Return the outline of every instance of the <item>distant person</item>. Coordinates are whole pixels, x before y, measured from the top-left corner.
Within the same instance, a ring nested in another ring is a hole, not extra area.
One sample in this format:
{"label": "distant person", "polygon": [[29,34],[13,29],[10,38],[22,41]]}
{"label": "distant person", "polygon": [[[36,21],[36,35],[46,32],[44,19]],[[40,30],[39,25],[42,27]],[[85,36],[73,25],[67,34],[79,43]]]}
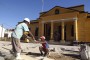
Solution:
{"label": "distant person", "polygon": [[28,25],[30,24],[30,20],[27,18],[23,18],[25,19],[21,22],[17,24],[19,25],[16,25],[16,27],[13,32],[12,35],[12,50],[14,53],[16,57],[16,59],[22,59],[20,55],[21,51],[20,39],[24,33],[25,36],[28,36],[29,33],[34,41],[35,41],[35,39],[31,32],[29,30]]}
{"label": "distant person", "polygon": [[39,43],[41,43],[43,45],[39,47],[40,52],[42,56],[47,56],[49,53],[49,45],[45,39],[45,36],[41,36],[38,42]]}

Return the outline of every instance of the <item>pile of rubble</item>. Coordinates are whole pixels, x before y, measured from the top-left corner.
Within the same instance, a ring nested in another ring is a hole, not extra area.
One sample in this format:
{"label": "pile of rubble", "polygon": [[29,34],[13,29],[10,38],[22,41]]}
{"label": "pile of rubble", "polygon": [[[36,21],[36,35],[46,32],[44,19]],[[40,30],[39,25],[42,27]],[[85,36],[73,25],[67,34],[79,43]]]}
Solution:
{"label": "pile of rubble", "polygon": [[69,56],[67,56],[63,54],[59,54],[55,52],[50,52],[50,54],[46,57],[56,60],[77,60],[75,59],[79,60],[79,59]]}

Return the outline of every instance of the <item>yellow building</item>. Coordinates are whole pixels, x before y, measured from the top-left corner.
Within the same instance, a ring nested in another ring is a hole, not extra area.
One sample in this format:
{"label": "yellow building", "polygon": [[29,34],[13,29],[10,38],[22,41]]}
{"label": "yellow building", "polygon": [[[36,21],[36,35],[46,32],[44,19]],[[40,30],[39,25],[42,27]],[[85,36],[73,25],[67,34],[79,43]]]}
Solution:
{"label": "yellow building", "polygon": [[30,26],[29,26],[31,30],[31,31],[34,35],[36,38],[37,38],[43,35],[46,37],[46,40],[51,41],[56,41],[58,42],[65,41],[63,42],[68,41],[72,41],[77,40],[75,41],[82,42],[80,41],[85,42],[90,42],[90,24],[89,26],[90,22],[90,13],[84,11],[84,5],[80,5],[78,6],[68,7],[68,8],[57,6],[54,7],[48,11],[44,12],[41,12],[39,18],[36,20],[32,20]]}

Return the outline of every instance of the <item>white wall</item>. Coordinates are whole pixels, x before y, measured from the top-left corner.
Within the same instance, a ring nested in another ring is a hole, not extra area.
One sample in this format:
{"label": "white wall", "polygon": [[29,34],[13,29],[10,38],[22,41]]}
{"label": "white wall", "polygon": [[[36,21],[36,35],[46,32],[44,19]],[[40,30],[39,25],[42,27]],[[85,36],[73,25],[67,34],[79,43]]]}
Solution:
{"label": "white wall", "polygon": [[11,37],[12,31],[5,31],[4,33],[9,35],[7,36],[8,38]]}
{"label": "white wall", "polygon": [[1,27],[0,25],[0,37],[4,37],[4,33],[6,29]]}

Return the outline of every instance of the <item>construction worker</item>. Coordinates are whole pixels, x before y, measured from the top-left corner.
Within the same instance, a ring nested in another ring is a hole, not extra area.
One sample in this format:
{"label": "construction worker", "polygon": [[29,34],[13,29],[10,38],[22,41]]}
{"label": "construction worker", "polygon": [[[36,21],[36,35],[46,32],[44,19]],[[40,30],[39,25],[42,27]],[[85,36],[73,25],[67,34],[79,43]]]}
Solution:
{"label": "construction worker", "polygon": [[20,55],[21,51],[20,39],[24,33],[25,36],[29,36],[27,35],[30,34],[33,40],[36,41],[33,35],[29,30],[28,26],[30,23],[30,22],[29,18],[24,18],[24,20],[17,25],[16,26],[16,27],[13,32],[12,35],[12,50],[14,53],[13,52],[14,56],[15,54],[16,60],[21,59],[22,59]]}

